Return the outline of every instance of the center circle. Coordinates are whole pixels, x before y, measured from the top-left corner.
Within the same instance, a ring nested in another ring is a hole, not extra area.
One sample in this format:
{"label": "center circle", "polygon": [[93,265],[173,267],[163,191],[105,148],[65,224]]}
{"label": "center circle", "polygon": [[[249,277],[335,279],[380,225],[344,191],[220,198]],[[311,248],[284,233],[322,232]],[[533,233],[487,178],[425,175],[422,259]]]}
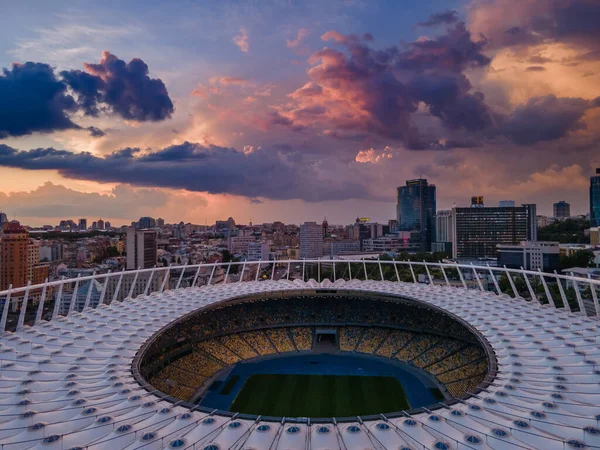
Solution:
{"label": "center circle", "polygon": [[322,418],[392,414],[424,407],[431,409],[466,398],[487,386],[493,378],[496,360],[489,344],[473,327],[442,309],[413,299],[376,293],[334,290],[312,290],[305,293],[297,291],[250,295],[217,302],[181,317],[160,330],[144,344],[134,359],[134,374],[140,383],[149,390],[162,392],[173,402],[183,402],[197,409],[266,417],[303,417]]}

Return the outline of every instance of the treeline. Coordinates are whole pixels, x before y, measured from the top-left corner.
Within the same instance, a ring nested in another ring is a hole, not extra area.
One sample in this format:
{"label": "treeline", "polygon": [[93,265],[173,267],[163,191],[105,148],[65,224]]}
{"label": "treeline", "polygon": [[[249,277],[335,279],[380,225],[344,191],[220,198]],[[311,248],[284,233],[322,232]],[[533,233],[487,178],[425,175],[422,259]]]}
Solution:
{"label": "treeline", "polygon": [[590,229],[590,222],[584,218],[579,219],[567,219],[563,221],[557,221],[545,227],[538,229],[538,241],[556,241],[560,243],[589,243],[589,237],[585,236],[585,230]]}

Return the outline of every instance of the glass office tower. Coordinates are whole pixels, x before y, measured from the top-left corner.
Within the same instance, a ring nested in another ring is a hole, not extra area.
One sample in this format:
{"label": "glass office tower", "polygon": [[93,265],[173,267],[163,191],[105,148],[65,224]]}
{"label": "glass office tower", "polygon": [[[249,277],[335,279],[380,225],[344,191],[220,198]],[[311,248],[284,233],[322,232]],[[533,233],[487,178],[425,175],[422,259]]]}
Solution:
{"label": "glass office tower", "polygon": [[596,176],[592,176],[590,179],[590,190],[589,194],[590,202],[590,221],[592,227],[596,227],[600,226],[600,168],[596,168]]}
{"label": "glass office tower", "polygon": [[429,185],[426,179],[406,180],[406,186],[397,187],[397,213],[398,229],[402,231],[408,231],[413,232],[411,236],[411,241],[419,244],[420,249],[426,251],[430,251],[433,231],[433,221],[436,211],[436,189],[435,185]]}

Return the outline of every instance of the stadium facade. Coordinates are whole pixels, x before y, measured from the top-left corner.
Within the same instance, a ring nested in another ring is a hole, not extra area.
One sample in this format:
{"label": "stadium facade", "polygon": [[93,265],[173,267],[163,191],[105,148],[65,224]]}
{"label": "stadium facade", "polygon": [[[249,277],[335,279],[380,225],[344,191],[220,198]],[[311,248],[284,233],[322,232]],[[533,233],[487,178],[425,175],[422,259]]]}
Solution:
{"label": "stadium facade", "polygon": [[[600,446],[600,342],[598,281],[562,275],[484,267],[373,261],[341,262],[328,273],[323,262],[286,261],[279,264],[245,263],[233,282],[231,264],[176,267],[95,276],[0,292],[4,304],[0,328],[11,329],[10,316],[17,314],[14,331],[5,331],[0,341],[0,391],[1,399],[0,438],[1,448],[88,449],[144,448],[251,449],[540,449],[596,448]],[[484,380],[450,401],[418,409],[356,417],[332,418],[266,417],[206,409],[163,392],[145,376],[143,362],[149,348],[177,322],[240,300],[341,293],[345,295],[397,299],[448,315],[469,329],[484,345],[488,366]],[[118,280],[112,297],[102,294],[95,309],[88,300],[82,308],[74,301],[61,316],[63,298],[76,298],[79,284],[93,279],[102,284]],[[146,289],[133,299],[117,300],[124,277],[146,280]],[[304,277],[306,264],[316,264],[317,280]],[[293,280],[289,268],[303,266],[302,277]],[[45,301],[53,300],[50,320],[45,320]],[[158,287],[151,282],[155,276],[162,281]],[[226,272],[223,278],[214,277],[220,269]],[[355,268],[365,267],[362,276]],[[271,272],[263,282],[263,272]]]}

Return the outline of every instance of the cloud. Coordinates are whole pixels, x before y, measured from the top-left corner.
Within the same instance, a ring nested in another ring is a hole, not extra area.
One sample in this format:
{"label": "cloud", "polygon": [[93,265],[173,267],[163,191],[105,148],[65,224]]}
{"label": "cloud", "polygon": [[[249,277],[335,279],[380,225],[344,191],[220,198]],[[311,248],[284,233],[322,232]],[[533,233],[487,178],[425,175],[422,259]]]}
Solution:
{"label": "cloud", "polygon": [[166,207],[169,202],[169,194],[159,189],[132,188],[126,185],[118,185],[106,194],[81,192],[58,184],[47,182],[31,191],[14,192],[7,194],[0,192],[0,201],[5,209],[15,213],[19,217],[54,218],[97,217],[121,218],[123,219],[139,217],[142,213]]}
{"label": "cloud", "polygon": [[140,58],[134,58],[128,64],[109,52],[104,50],[99,64],[84,63],[85,71],[62,71],[61,75],[68,86],[77,93],[80,106],[86,114],[94,116],[98,115],[100,108],[107,108],[113,113],[125,119],[139,121],[160,121],[171,117],[174,111],[174,107],[163,82],[159,79],[153,79],[148,76],[148,67]]}
{"label": "cloud", "polygon": [[279,109],[277,117],[273,117],[280,125],[325,127],[329,134],[341,136],[351,130],[354,134],[357,130],[401,141],[412,147],[422,148],[421,138],[412,118],[422,101],[426,104],[431,115],[435,116],[449,129],[481,130],[493,122],[493,116],[485,103],[484,94],[474,91],[463,71],[472,68],[486,67],[491,60],[483,54],[485,39],[474,41],[463,23],[458,23],[436,38],[422,38],[403,47],[392,47],[382,50],[371,48],[371,35],[344,35],[334,30],[324,33],[321,39],[337,43],[343,50],[326,47],[310,56],[309,61],[313,66],[307,71],[311,81],[288,96],[292,101]]}
{"label": "cloud", "polygon": [[308,161],[300,153],[273,151],[258,147],[246,147],[244,151],[224,147],[207,146],[186,142],[153,152],[142,153],[140,149],[126,148],[101,158],[88,153],[72,153],[68,151],[45,148],[22,151],[0,144],[0,165],[29,170],[55,170],[65,178],[93,180],[102,183],[110,182],[127,183],[138,186],[151,186],[217,194],[225,193],[253,198],[286,199],[302,199],[306,201],[318,201],[369,197],[363,185],[351,179],[336,180],[331,171],[331,166],[322,160]]}
{"label": "cloud", "polygon": [[545,67],[541,66],[528,66],[525,70],[528,72],[542,72],[546,71]]}
{"label": "cloud", "polygon": [[[47,133],[70,129],[82,129],[71,119],[77,111],[89,116],[97,116],[102,112],[119,116],[127,120],[144,121],[159,121],[171,117],[174,109],[164,84],[160,79],[151,79],[148,75],[148,67],[141,59],[134,59],[126,63],[108,52],[103,52],[103,57],[99,64],[84,64],[85,71],[76,70],[62,71],[58,76],[48,64],[31,62],[13,64],[11,69],[4,69],[0,75],[0,138],[29,135],[35,132]],[[99,137],[103,132],[95,127],[87,127],[93,137]]]}
{"label": "cloud", "polygon": [[92,126],[91,126],[86,129],[88,130],[91,137],[102,137],[106,135],[106,133],[102,130],[96,127]]}
{"label": "cloud", "polygon": [[489,39],[491,47],[498,48],[509,46],[527,46],[560,42],[596,49],[600,49],[600,3],[596,0],[499,0],[492,2],[485,0],[474,0],[470,6],[470,23],[475,31],[484,33]]}
{"label": "cloud", "polygon": [[450,11],[446,11],[430,15],[427,21],[421,22],[417,25],[424,27],[428,27],[440,25],[447,25],[455,23],[459,21],[458,12],[453,10],[448,10]]}
{"label": "cloud", "polygon": [[286,40],[286,44],[288,48],[296,48],[300,46],[302,42],[310,33],[308,29],[304,28],[300,28],[297,33],[296,39],[292,40]]}
{"label": "cloud", "polygon": [[247,84],[247,80],[241,77],[231,76],[221,76],[219,77],[214,77],[210,80],[212,84],[219,84],[227,86],[244,86]]}
{"label": "cloud", "polygon": [[362,150],[358,152],[355,158],[355,161],[361,163],[377,163],[386,159],[390,159],[394,156],[391,148],[387,147],[380,151],[373,148],[370,148],[366,150]]}
{"label": "cloud", "polygon": [[522,145],[529,145],[541,141],[547,141],[561,138],[572,132],[587,128],[582,118],[588,109],[598,106],[600,98],[590,101],[579,98],[558,98],[552,94],[542,97],[536,97],[531,99],[526,103],[517,107],[501,128],[502,134],[508,137],[516,143]]}
{"label": "cloud", "polygon": [[34,132],[51,132],[56,130],[75,129],[81,128],[70,119],[69,114],[77,110],[78,106],[73,97],[68,94],[66,85],[56,77],[52,68],[47,64],[28,62],[23,64],[13,64],[10,70],[4,68],[0,80],[0,138],[5,138],[9,136],[21,136],[30,134]]}
{"label": "cloud", "polygon": [[233,37],[232,41],[233,41],[235,45],[239,47],[242,52],[247,53],[249,50],[249,42],[247,30],[245,28],[241,28],[239,34]]}

